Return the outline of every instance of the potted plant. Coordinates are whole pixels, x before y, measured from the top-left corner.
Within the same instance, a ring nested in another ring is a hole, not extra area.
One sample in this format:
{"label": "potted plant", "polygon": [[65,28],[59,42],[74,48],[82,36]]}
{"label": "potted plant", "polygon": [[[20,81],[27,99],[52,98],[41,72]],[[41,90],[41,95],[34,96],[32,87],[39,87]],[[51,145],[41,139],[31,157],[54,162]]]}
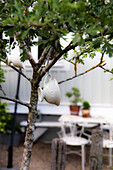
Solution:
{"label": "potted plant", "polygon": [[85,117],[89,117],[90,113],[90,107],[91,107],[88,101],[83,101],[82,106],[82,116]]}
{"label": "potted plant", "polygon": [[67,92],[66,95],[68,98],[71,98],[70,103],[71,101],[70,109],[71,115],[79,115],[80,105],[79,107],[78,102],[81,102],[82,100],[80,96],[81,96],[80,91],[77,87],[72,87],[72,91],[71,92]]}
{"label": "potted plant", "polygon": [[[6,106],[9,105],[5,102],[1,102],[1,99],[0,101],[0,144],[5,145],[10,145],[11,137],[12,128],[13,124],[13,116],[11,114],[7,113],[7,109]],[[21,128],[19,124],[19,123],[16,122],[15,128],[15,132],[14,143],[13,141],[14,145],[18,146],[17,145],[22,141],[24,135],[23,134],[21,130]]]}

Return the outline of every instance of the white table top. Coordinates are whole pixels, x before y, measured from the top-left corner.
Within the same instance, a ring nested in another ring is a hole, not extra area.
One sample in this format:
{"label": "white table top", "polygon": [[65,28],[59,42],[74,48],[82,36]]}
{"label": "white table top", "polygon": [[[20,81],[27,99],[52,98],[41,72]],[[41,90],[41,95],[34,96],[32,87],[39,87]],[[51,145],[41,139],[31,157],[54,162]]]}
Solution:
{"label": "white table top", "polygon": [[73,115],[75,116],[71,115],[63,115],[59,118],[59,122],[65,122],[80,123],[92,123],[107,124],[113,124],[113,118],[107,117],[90,117],[86,118],[79,116],[77,116]]}

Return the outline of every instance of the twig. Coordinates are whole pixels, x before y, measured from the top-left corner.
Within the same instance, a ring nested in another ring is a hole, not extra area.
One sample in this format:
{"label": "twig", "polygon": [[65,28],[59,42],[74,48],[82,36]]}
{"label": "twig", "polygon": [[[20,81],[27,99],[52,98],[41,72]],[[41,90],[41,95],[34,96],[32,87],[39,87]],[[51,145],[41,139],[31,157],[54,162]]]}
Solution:
{"label": "twig", "polygon": [[75,63],[70,60],[67,60],[65,57],[64,60],[74,65]]}
{"label": "twig", "polygon": [[102,54],[100,61],[100,63],[103,63],[103,58],[106,51],[106,48]]}
{"label": "twig", "polygon": [[0,87],[0,92],[1,90],[4,95],[5,97],[6,95],[6,94],[2,88],[1,84]]}
{"label": "twig", "polygon": [[32,26],[35,26],[39,28],[43,25],[38,24],[34,24],[34,23],[29,22],[25,24]]}
{"label": "twig", "polygon": [[27,77],[24,73],[13,66],[10,66],[10,67],[19,73],[25,78],[29,81],[31,81],[31,79]]}
{"label": "twig", "polygon": [[[59,84],[63,83],[78,77],[83,75],[93,70],[98,67],[101,67],[100,64],[101,63],[97,64],[98,65],[94,66],[91,68],[79,74],[72,77],[66,79],[59,82],[57,83]],[[104,63],[103,67],[105,65]]]}
{"label": "twig", "polygon": [[[21,75],[29,81],[31,81],[31,79],[27,77],[24,73],[15,67],[11,65],[7,65],[10,67],[14,70],[21,74]],[[4,60],[0,58],[0,60],[6,64],[7,66],[6,60]]]}
{"label": "twig", "polygon": [[[71,50],[78,46],[78,42],[77,42],[73,45],[71,41],[70,44],[64,49],[58,53],[57,53],[55,57],[54,55],[54,57],[51,61],[45,68],[45,70],[44,68],[40,75],[40,79],[41,78],[47,73],[45,72],[48,72],[53,65],[58,61],[58,58],[59,60],[61,56],[70,50]],[[85,39],[85,42],[93,40],[91,39],[93,38],[89,38]],[[95,38],[101,36],[99,35],[97,36],[96,34]],[[76,76],[75,74],[74,79]]]}
{"label": "twig", "polygon": [[1,58],[0,59],[0,60],[6,64],[6,60],[5,60]]}
{"label": "twig", "polygon": [[18,103],[25,106],[29,108],[31,108],[30,104],[19,100],[17,99],[13,99],[9,97],[4,96],[0,96],[1,99],[9,100],[10,101]]}
{"label": "twig", "polygon": [[75,57],[75,61],[74,66],[75,75],[77,75],[77,59],[79,58]]}
{"label": "twig", "polygon": [[23,49],[26,53],[27,54],[27,58],[31,64],[33,68],[36,64],[36,63],[32,56],[29,52],[27,48],[22,44],[19,46],[23,47]]}
{"label": "twig", "polygon": [[[15,24],[9,24],[5,26],[2,25],[1,28],[12,28],[16,26]],[[36,26],[37,27],[41,27],[41,25],[39,24],[35,24],[30,22],[26,22],[28,23],[25,23],[25,25]]]}
{"label": "twig", "polygon": [[46,58],[45,57],[47,53],[47,49],[45,48],[42,53],[40,59],[38,61],[37,65],[37,69],[39,69],[42,65],[44,61]]}
{"label": "twig", "polygon": [[36,79],[37,83],[46,73],[47,72],[48,72],[51,67],[55,64],[58,59],[56,61],[56,56],[54,56],[54,57],[49,64],[49,61],[46,66],[45,66],[43,70],[42,71],[42,67],[39,67],[39,65],[42,66],[40,65],[42,61],[43,63],[45,59],[47,60],[48,58],[48,62],[50,57],[51,57],[51,53],[54,47],[52,45],[47,52],[47,49],[45,48],[41,56],[41,59],[40,57],[38,64],[37,62],[38,66],[38,72],[37,72],[39,76],[39,78],[37,75],[37,81]]}
{"label": "twig", "polygon": [[105,71],[110,73],[113,74],[113,72],[109,70],[104,68],[103,66],[98,66],[101,68]]}
{"label": "twig", "polygon": [[70,50],[74,48],[76,46],[71,45],[73,46],[69,46],[72,44],[70,43],[66,48],[59,53],[55,54],[57,55],[55,56],[54,57],[51,61],[45,68],[45,70],[44,68],[40,75],[40,77],[42,77],[46,74],[47,70],[48,72],[49,70],[58,60],[63,54]]}
{"label": "twig", "polygon": [[[91,71],[96,68],[99,67],[103,68],[104,69],[103,67],[105,64],[102,65],[103,61],[104,63],[103,58],[106,50],[104,50],[104,52],[102,54],[100,61],[100,63],[95,66],[94,66],[88,70],[86,70],[86,71],[81,73],[77,75],[76,73],[75,76],[69,78],[61,81],[57,83],[60,84],[73,79],[80,76],[85,74],[89,72],[90,71]],[[113,74],[112,71],[111,73]],[[110,71],[109,70],[109,72],[110,72]]]}
{"label": "twig", "polygon": [[[49,70],[58,60],[62,55],[71,50],[78,46],[78,42],[76,42],[73,46],[72,42],[73,41],[71,41],[66,48],[61,51],[59,51],[61,52],[56,54],[58,55],[54,56],[54,57],[48,65],[46,68],[45,66],[45,68],[42,72],[40,76],[41,77],[42,77],[46,74],[47,70],[48,72]],[[85,41],[87,41],[85,42],[92,40],[87,38]]]}

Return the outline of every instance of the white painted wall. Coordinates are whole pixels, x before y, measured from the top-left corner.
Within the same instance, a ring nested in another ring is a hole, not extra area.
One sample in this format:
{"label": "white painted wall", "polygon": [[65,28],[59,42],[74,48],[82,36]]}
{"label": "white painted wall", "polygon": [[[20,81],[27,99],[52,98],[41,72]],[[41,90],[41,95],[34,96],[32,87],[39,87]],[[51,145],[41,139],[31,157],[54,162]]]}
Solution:
{"label": "white painted wall", "polygon": [[[49,104],[46,102],[40,103],[39,101],[39,108],[42,113],[47,114],[45,113],[56,114],[69,114],[69,106],[68,108],[69,103],[68,98],[64,97],[66,92],[71,90],[71,87],[75,86],[79,88],[81,93],[82,98],[89,101],[92,107],[91,108],[91,114],[94,115],[100,115],[105,114],[109,115],[113,114],[113,81],[110,81],[110,78],[112,78],[112,75],[108,73],[104,73],[104,71],[99,68],[96,69],[84,75],[72,80],[59,85],[61,94],[61,104],[60,106],[56,106]],[[4,90],[7,95],[13,98],[15,97],[16,92],[17,80],[18,74],[14,72],[11,68],[7,67],[3,64],[2,63],[2,67],[8,72],[6,74],[5,72],[6,82],[2,84]],[[56,64],[50,71],[50,72],[57,81],[60,81],[74,75],[74,70],[73,66],[68,63],[66,64],[63,60],[60,64]],[[27,102],[30,100],[30,85],[28,81],[25,78],[21,77],[20,93],[19,96],[20,100],[23,100]],[[96,65],[100,60],[100,54],[98,53],[94,60],[88,58],[86,59],[86,63],[84,66],[80,65],[78,67],[78,73],[80,73],[88,69],[92,66]],[[32,75],[32,70],[30,66],[28,64],[23,71],[29,77],[33,76]],[[107,63],[106,68],[108,67],[112,68],[113,64],[113,58],[109,59],[106,55]],[[24,107],[20,105],[19,104],[18,111],[19,112],[28,112],[28,110]],[[13,112],[14,106],[11,102],[10,106],[10,111]],[[43,86],[43,82],[41,82],[41,86]],[[74,55],[71,52],[70,55]]]}

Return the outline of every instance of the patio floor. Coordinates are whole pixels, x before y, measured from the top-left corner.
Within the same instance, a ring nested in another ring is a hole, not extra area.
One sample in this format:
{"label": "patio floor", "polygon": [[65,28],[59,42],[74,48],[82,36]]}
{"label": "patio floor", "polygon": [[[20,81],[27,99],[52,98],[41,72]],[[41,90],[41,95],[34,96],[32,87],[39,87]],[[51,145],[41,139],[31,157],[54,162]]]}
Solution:
{"label": "patio floor", "polygon": [[[33,148],[32,156],[31,160],[30,169],[28,170],[50,170],[51,164],[51,144],[46,144],[38,141],[34,143]],[[66,170],[81,170],[81,159],[78,155],[77,157],[74,153],[74,155],[68,155],[66,161]],[[18,167],[20,165],[22,158],[23,148],[22,144],[21,146],[15,147],[14,146],[13,159],[13,164],[14,168],[10,170],[17,170],[19,169],[15,167]],[[5,170],[4,167],[7,167],[8,157],[8,147],[6,146],[1,146],[0,144],[0,170]],[[89,170],[89,154],[90,146],[87,146],[86,149],[86,170]],[[104,158],[103,162],[104,162],[103,166],[103,170],[105,170],[109,169],[108,166],[108,158]],[[108,150],[104,151],[107,152],[107,151]]]}

